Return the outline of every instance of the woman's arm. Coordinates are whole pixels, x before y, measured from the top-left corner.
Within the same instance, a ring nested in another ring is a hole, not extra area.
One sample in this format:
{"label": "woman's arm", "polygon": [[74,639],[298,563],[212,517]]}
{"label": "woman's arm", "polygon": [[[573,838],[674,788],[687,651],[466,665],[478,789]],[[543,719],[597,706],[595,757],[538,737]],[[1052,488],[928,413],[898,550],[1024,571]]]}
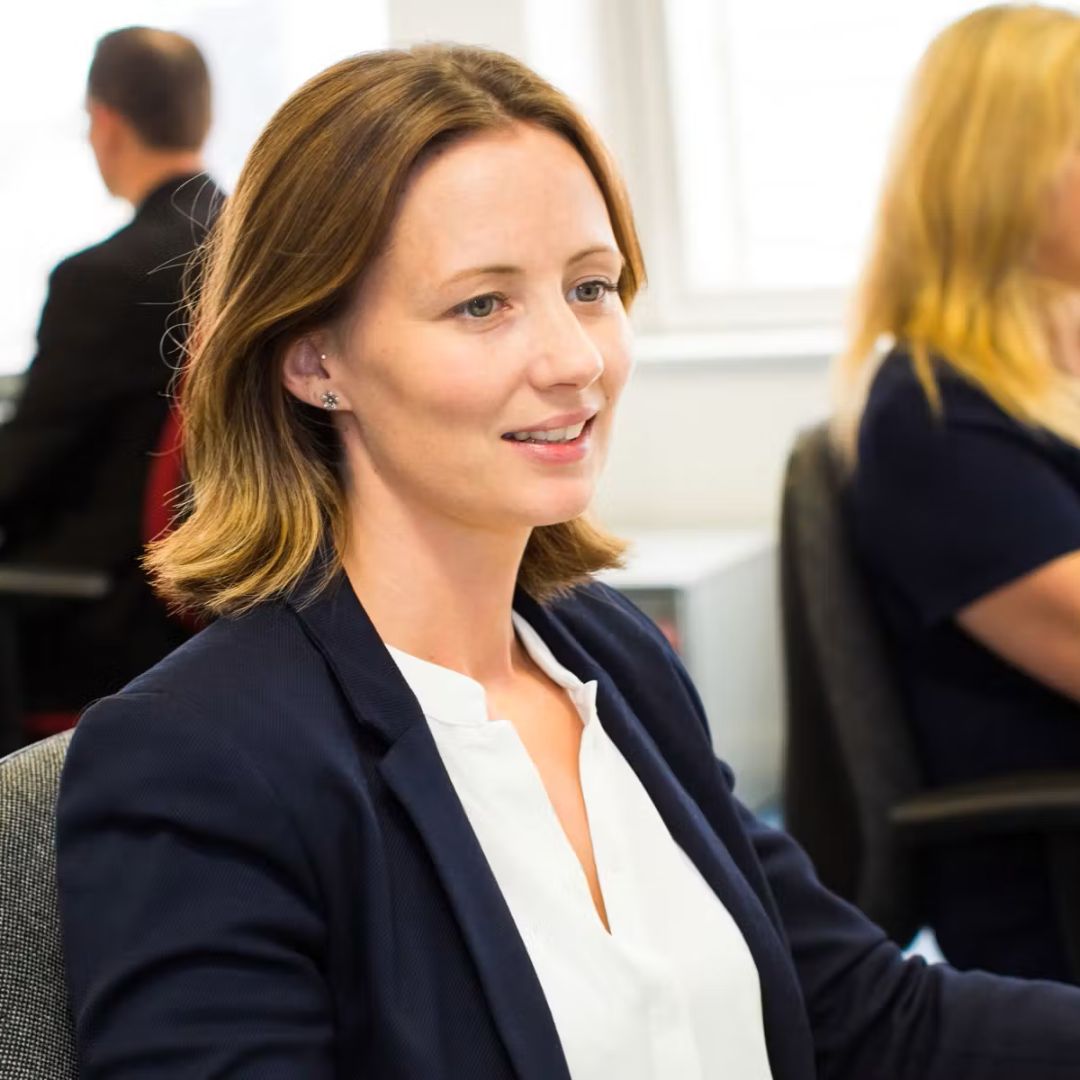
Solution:
{"label": "woman's arm", "polygon": [[1080,552],[1071,552],[980,598],[957,613],[956,620],[965,631],[987,648],[1034,678],[1080,703]]}
{"label": "woman's arm", "polygon": [[332,1007],[321,964],[326,942],[317,891],[300,838],[269,784],[227,735],[163,694],[128,693],[100,702],[85,715],[73,738],[61,784],[57,830],[58,887],[66,961],[82,1080],[203,1080],[209,1076],[256,1080],[329,1080],[334,1077]]}

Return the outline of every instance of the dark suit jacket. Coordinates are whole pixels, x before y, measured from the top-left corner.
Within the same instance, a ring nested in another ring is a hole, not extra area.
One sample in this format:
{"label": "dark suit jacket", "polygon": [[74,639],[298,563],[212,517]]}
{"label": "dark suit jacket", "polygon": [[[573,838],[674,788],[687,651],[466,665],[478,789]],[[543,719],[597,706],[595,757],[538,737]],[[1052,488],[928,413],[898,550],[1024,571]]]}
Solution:
{"label": "dark suit jacket", "polygon": [[[119,695],[93,706],[74,734],[62,783],[58,814],[58,876],[67,965],[85,1080],[249,1078],[253,1080],[569,1080],[555,1027],[522,941],[446,773],[420,708],[347,584],[341,576],[311,605],[272,604],[211,626]],[[656,628],[621,596],[595,584],[545,609],[522,594],[514,602],[567,668],[599,683],[598,716],[654,801],[668,828],[738,923],[760,971],[768,1048],[775,1080],[1062,1080],[1080,1075],[1080,990],[1049,984],[1028,984],[910,962],[854,909],[823,890],[792,840],[761,825],[733,799],[729,771],[714,758],[701,706],[679,661]]]}
{"label": "dark suit jacket", "polygon": [[[165,420],[168,388],[184,331],[182,274],[187,257],[202,239],[220,203],[221,193],[206,175],[174,177],[147,196],[129,224],[104,241],[63,261],[53,270],[38,332],[38,347],[13,418],[0,428],[0,528],[5,536],[0,558],[47,566],[95,569],[108,572],[115,585],[106,602],[51,609],[31,634],[48,636],[46,656],[37,656],[43,643],[30,641],[30,693],[35,707],[82,707],[93,695],[117,689],[160,657],[178,640],[178,630],[150,595],[136,562],[142,546],[141,519],[148,464]],[[41,700],[39,681],[48,678],[53,699]],[[83,654],[93,648],[97,664],[83,664]]]}

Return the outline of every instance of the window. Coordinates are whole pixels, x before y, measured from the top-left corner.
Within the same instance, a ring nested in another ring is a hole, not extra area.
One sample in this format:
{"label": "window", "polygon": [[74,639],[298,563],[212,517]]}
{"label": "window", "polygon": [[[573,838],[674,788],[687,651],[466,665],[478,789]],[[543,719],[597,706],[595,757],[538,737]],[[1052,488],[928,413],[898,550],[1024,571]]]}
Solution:
{"label": "window", "polygon": [[632,157],[647,163],[647,174],[633,177],[645,191],[643,225],[655,288],[648,323],[658,329],[826,324],[839,322],[844,295],[856,277],[872,218],[883,167],[906,87],[922,52],[939,29],[972,8],[971,0],[819,0],[812,4],[789,0],[637,0],[633,32],[653,79],[627,86],[627,97],[641,120],[631,140],[647,140],[652,151],[636,150]]}

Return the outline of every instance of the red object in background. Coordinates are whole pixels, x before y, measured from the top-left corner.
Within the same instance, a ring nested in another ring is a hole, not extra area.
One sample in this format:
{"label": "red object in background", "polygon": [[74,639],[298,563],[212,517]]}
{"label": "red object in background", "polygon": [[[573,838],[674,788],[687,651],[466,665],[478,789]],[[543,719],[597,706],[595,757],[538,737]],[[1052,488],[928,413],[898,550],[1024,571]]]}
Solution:
{"label": "red object in background", "polygon": [[78,717],[79,713],[55,712],[40,712],[26,715],[23,719],[23,726],[27,742],[43,739],[73,727]]}
{"label": "red object in background", "polygon": [[175,495],[183,480],[182,443],[182,430],[179,412],[175,405],[170,405],[156,448],[151,456],[143,502],[143,542],[148,543],[160,537],[172,526]]}
{"label": "red object in background", "polygon": [[681,655],[681,640],[678,628],[673,618],[657,618],[656,624],[672,647]]}

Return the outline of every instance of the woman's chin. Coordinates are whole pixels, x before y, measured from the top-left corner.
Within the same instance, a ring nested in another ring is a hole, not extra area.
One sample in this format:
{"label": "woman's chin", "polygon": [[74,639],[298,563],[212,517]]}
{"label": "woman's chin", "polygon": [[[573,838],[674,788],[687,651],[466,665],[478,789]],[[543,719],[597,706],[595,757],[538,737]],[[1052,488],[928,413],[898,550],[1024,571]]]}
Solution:
{"label": "woman's chin", "polygon": [[531,517],[531,523],[533,527],[543,527],[561,524],[578,518],[588,510],[591,503],[591,497],[577,500],[567,501],[555,507],[549,507],[537,510]]}
{"label": "woman's chin", "polygon": [[570,478],[565,478],[558,487],[552,484],[530,490],[519,488],[514,499],[502,505],[503,522],[511,521],[532,528],[548,526],[564,523],[579,517],[589,509],[595,493],[595,484],[591,479],[577,478],[577,482],[568,482]]}

